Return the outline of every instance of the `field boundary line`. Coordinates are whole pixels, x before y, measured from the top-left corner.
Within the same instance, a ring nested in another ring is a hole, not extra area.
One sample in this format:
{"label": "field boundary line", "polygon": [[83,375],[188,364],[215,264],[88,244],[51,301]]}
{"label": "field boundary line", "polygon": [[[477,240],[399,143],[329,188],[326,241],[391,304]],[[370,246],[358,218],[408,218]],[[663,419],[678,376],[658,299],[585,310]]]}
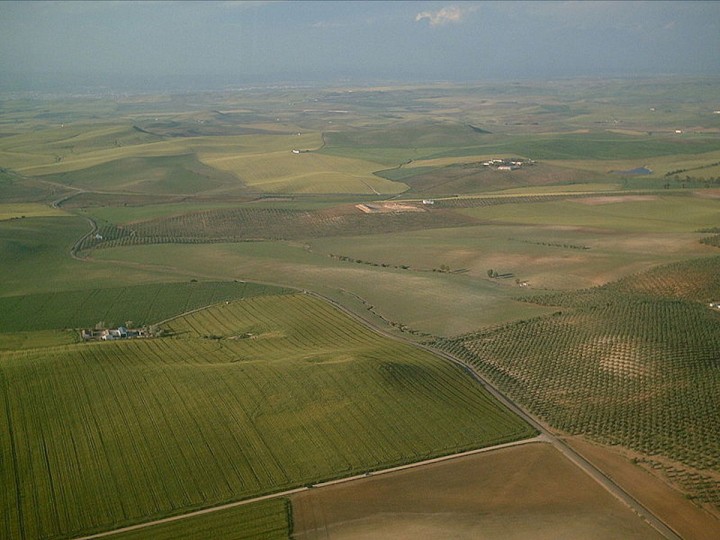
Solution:
{"label": "field boundary line", "polygon": [[352,476],[300,487],[280,492],[272,493],[238,501],[222,504],[169,517],[119,528],[81,537],[76,537],[75,540],[92,540],[151,527],[204,515],[267,500],[286,497],[306,491],[365,479],[387,474],[452,460],[477,454],[490,452],[528,444],[550,443],[543,434],[532,438],[470,450],[388,468]]}
{"label": "field boundary line", "polygon": [[117,529],[115,529],[81,537],[76,537],[75,540],[91,540],[142,529],[195,517],[202,515],[229,509],[271,499],[285,497],[310,489],[305,486],[282,492],[268,494],[252,498],[219,505],[206,508],[153,521],[140,523]]}

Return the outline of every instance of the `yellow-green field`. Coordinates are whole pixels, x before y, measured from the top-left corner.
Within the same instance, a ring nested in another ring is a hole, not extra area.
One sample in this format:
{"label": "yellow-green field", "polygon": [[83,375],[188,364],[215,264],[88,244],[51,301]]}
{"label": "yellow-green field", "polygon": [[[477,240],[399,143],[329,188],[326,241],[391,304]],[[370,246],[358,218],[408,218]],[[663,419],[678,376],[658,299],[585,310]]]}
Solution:
{"label": "yellow-green field", "polygon": [[43,204],[34,204],[30,203],[24,204],[0,204],[0,221],[7,220],[37,217],[60,216],[68,216],[67,212],[51,206]]}
{"label": "yellow-green field", "polygon": [[289,148],[274,152],[266,152],[258,155],[250,154],[229,155],[225,154],[201,154],[201,161],[219,169],[231,172],[239,178],[249,187],[259,192],[278,193],[320,193],[395,194],[405,191],[408,187],[401,183],[389,181],[372,175],[372,172],[383,167],[379,164],[357,159],[337,157],[310,152],[295,154]]}

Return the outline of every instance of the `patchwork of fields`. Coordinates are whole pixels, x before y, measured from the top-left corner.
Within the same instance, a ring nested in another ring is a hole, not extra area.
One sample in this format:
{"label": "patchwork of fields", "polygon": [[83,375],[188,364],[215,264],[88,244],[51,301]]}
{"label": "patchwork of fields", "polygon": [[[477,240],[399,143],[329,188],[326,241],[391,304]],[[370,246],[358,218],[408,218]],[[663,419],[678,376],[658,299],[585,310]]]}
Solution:
{"label": "patchwork of fields", "polygon": [[[79,98],[6,97],[0,114],[0,394],[0,477],[0,537],[67,539],[328,480],[532,436],[535,431],[503,407],[459,367],[404,342],[382,337],[306,291],[320,294],[387,333],[452,353],[556,432],[617,449],[629,466],[650,472],[685,496],[682,505],[720,517],[719,408],[720,312],[709,304],[719,302],[720,158],[720,84],[684,78],[659,81],[525,82],[518,85],[479,84],[475,87],[254,88],[237,93]],[[218,537],[288,537],[297,499],[263,502],[125,533],[125,537],[191,538],[200,528]],[[162,328],[161,339],[80,343],[78,328],[130,325]],[[510,520],[527,515],[527,501],[514,497],[503,510]],[[523,160],[519,169],[502,170],[482,164],[496,158]],[[608,524],[609,515],[579,511],[588,524]],[[558,507],[537,509],[537,519],[556,520]],[[541,471],[538,498],[554,500]],[[525,531],[525,517],[505,532]],[[415,530],[411,519],[394,532]],[[361,206],[389,211],[363,213]]]}

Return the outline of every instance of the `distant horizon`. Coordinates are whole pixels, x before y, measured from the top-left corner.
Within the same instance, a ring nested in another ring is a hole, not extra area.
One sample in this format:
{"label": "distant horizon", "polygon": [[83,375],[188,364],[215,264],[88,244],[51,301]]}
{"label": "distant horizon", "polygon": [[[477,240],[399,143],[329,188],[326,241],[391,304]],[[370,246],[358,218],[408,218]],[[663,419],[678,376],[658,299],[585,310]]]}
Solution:
{"label": "distant horizon", "polygon": [[118,75],[106,78],[85,74],[36,73],[32,74],[12,74],[12,82],[0,81],[0,94],[30,94],[67,96],[129,94],[176,94],[207,93],[261,89],[357,87],[355,88],[386,86],[396,87],[445,85],[462,87],[467,86],[557,83],[576,81],[616,81],[709,80],[720,80],[720,75],[666,73],[662,74],[609,74],[542,77],[526,77],[486,78],[474,80],[426,79],[404,79],[345,77],[334,78],[300,79],[264,78],[241,80],[232,80],[223,76],[198,78],[188,75],[168,75],[151,78],[128,78]]}
{"label": "distant horizon", "polygon": [[69,91],[85,86],[106,87],[115,91],[218,89],[225,85],[290,84],[326,84],[339,81],[457,82],[561,79],[591,77],[621,78],[667,76],[711,77],[720,75],[720,2],[647,2],[354,2],[183,2],[13,2],[1,3],[0,38],[0,91]]}

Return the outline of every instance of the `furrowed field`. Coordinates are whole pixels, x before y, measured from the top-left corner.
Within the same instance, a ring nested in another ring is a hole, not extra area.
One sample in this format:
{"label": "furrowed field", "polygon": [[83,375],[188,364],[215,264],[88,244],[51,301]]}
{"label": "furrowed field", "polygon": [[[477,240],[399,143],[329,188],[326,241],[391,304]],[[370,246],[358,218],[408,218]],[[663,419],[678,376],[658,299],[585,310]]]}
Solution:
{"label": "furrowed field", "polygon": [[58,538],[89,533],[337,477],[530,436],[533,430],[496,403],[461,370],[406,345],[379,337],[324,303],[305,295],[255,297],[200,311],[167,323],[173,338],[73,345],[0,353],[0,375],[2,382],[2,431],[9,434],[3,445],[3,481],[3,537]]}
{"label": "furrowed field", "polygon": [[220,540],[240,540],[262,538],[269,540],[280,540],[287,539],[291,533],[290,506],[288,499],[275,499],[232,508],[169,523],[161,524],[137,531],[131,531],[114,535],[113,539],[124,540],[140,540],[150,538],[157,540],[188,540],[202,537]]}

